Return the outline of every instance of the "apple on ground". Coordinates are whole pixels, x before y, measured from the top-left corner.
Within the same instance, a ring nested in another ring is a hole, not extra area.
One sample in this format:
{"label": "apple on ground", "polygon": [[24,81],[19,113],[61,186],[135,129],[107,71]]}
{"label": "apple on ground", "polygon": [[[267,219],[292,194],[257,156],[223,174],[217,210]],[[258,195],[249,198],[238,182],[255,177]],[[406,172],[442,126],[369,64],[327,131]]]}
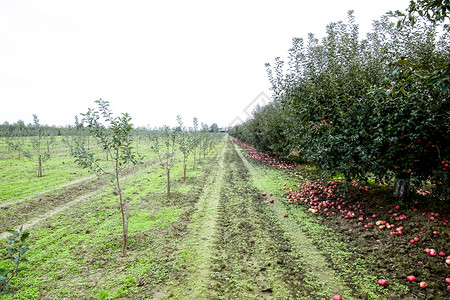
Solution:
{"label": "apple on ground", "polygon": [[340,295],[334,295],[333,298],[333,300],[342,300],[342,296]]}
{"label": "apple on ground", "polygon": [[383,279],[379,279],[378,282],[379,285],[382,286],[386,286],[387,285],[387,281]]}
{"label": "apple on ground", "polygon": [[419,286],[423,289],[427,288],[428,286],[426,282],[425,281],[421,281],[423,282],[420,282]]}
{"label": "apple on ground", "polygon": [[408,277],[407,275],[407,280],[411,282],[417,281],[416,280],[415,276],[411,275],[409,275]]}

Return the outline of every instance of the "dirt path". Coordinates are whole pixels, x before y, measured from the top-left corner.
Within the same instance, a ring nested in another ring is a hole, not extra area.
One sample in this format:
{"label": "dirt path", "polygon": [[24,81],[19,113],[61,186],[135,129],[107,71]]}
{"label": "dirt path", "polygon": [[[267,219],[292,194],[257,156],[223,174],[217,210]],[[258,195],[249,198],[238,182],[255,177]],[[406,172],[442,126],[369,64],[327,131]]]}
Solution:
{"label": "dirt path", "polygon": [[285,209],[282,203],[270,206],[265,204],[258,189],[261,185],[260,178],[262,170],[255,169],[243,156],[239,149],[228,138],[216,159],[216,168],[210,175],[196,207],[197,211],[192,218],[193,222],[188,227],[187,236],[180,245],[178,264],[180,272],[170,283],[156,289],[151,296],[154,299],[330,299],[335,294],[346,295],[345,299],[352,299],[351,292],[335,274],[328,264],[325,258],[304,233],[298,230],[294,219],[282,218]]}
{"label": "dirt path", "polygon": [[177,297],[181,296],[184,299],[207,299],[208,283],[210,275],[213,253],[214,238],[217,230],[217,222],[218,208],[220,200],[220,193],[223,183],[225,169],[224,160],[225,153],[229,147],[227,143],[222,149],[215,158],[217,162],[217,167],[209,176],[202,194],[196,205],[196,212],[192,217],[193,222],[188,228],[189,236],[182,243],[179,248],[181,267],[185,270],[184,279],[176,285],[156,291],[153,295],[152,299],[160,299],[173,296]]}
{"label": "dirt path", "polygon": [[[298,228],[292,218],[284,218],[283,215],[287,212],[285,207],[278,200],[275,204],[270,206],[273,210],[275,216],[278,216],[280,223],[282,229],[289,238],[289,241],[294,249],[295,248],[300,255],[302,265],[306,267],[310,272],[317,276],[320,281],[327,287],[328,292],[335,294],[342,294],[346,293],[351,296],[351,292],[336,275],[334,271],[327,263],[326,259],[307,236],[300,230]],[[251,174],[255,186],[260,185],[262,174],[252,166],[244,156],[238,146],[234,145],[237,152],[244,164]],[[353,299],[347,296],[346,299]]]}

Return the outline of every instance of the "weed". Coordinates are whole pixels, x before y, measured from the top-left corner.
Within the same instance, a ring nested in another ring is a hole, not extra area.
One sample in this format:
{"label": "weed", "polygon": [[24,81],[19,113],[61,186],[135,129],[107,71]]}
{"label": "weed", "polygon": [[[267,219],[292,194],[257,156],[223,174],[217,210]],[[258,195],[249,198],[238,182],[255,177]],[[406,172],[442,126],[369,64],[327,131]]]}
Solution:
{"label": "weed", "polygon": [[0,268],[0,295],[9,294],[14,293],[11,283],[12,279],[16,277],[19,273],[28,267],[20,267],[21,264],[29,261],[24,257],[29,248],[25,243],[30,234],[29,230],[24,230],[22,225],[19,230],[8,230],[8,232],[13,233],[11,237],[6,238],[6,242],[10,245],[5,250],[6,254],[4,260],[10,260],[13,266],[9,268]]}

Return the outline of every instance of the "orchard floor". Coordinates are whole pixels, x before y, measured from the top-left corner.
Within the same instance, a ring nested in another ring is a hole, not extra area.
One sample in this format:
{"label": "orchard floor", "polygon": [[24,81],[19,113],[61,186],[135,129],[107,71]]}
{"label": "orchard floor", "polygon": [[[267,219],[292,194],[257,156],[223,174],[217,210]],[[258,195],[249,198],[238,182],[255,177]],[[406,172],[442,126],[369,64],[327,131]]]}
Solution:
{"label": "orchard floor", "polygon": [[[346,219],[336,207],[333,215],[328,216],[322,211],[311,213],[309,204],[289,199],[312,174],[303,168],[287,170],[271,167],[245,157],[246,152],[226,137],[193,171],[189,171],[187,181],[183,182],[181,166],[172,169],[172,195],[166,201],[164,171],[151,163],[132,170],[127,179],[126,196],[131,198],[131,211],[127,257],[121,257],[121,225],[116,196],[101,178],[83,181],[0,207],[1,230],[29,223],[31,232],[28,269],[13,283],[18,289],[16,294],[4,299],[332,299],[337,293],[345,299],[449,299],[450,295],[445,280],[450,274],[443,257],[426,254],[423,250],[429,247],[450,254],[450,230],[442,221],[444,211],[431,222],[430,215],[423,216],[419,202],[416,206],[420,210],[413,212],[403,204],[397,209],[375,199],[385,199],[382,189],[364,190],[352,185],[341,205],[349,210],[359,204],[357,216]],[[393,235],[372,225],[367,229],[363,226],[383,219],[404,227],[402,235]],[[404,220],[395,222],[393,213],[409,216]],[[381,287],[376,283],[380,277],[388,281],[387,287]],[[426,281],[429,287],[424,290],[419,287],[419,281]],[[417,282],[406,281],[407,274],[416,276]],[[408,240],[417,236],[419,241],[412,244]],[[359,214],[364,215],[364,220],[358,220]]]}

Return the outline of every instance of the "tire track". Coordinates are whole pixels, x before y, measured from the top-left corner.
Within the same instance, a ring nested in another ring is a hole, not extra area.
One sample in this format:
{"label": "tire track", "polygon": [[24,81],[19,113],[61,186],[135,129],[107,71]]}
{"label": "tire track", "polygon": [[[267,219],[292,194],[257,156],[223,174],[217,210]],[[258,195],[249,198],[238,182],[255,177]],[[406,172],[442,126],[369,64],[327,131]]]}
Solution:
{"label": "tire track", "polygon": [[215,159],[217,160],[217,167],[209,176],[202,193],[196,205],[196,211],[192,217],[193,222],[188,228],[188,237],[180,244],[179,251],[181,258],[180,263],[184,273],[181,281],[174,286],[163,288],[158,290],[153,293],[152,299],[180,298],[182,294],[182,299],[210,299],[209,291],[212,259],[214,251],[213,247],[217,228],[217,218],[220,199],[220,191],[223,184],[225,168],[223,159],[228,147],[228,142],[217,155]]}
{"label": "tire track", "polygon": [[[282,229],[289,238],[289,243],[292,247],[299,255],[299,264],[306,268],[308,272],[312,273],[330,295],[335,294],[346,294],[346,299],[355,299],[350,296],[352,293],[348,287],[344,284],[334,272],[334,270],[329,266],[325,257],[314,245],[307,235],[300,230],[298,228],[294,219],[284,218],[283,215],[286,211],[283,204],[276,200],[275,205],[271,205],[273,216],[278,219]],[[236,144],[234,148],[253,179],[254,185],[258,187],[260,176],[259,172],[249,163]]]}
{"label": "tire track", "polygon": [[285,235],[276,220],[268,216],[259,192],[251,186],[251,176],[239,156],[235,148],[231,145],[231,150],[226,154],[227,170],[224,188],[220,195],[223,195],[220,210],[220,224],[216,242],[217,252],[215,263],[213,267],[215,283],[213,287],[216,292],[213,298],[224,299],[236,298],[241,299],[313,299],[310,292],[304,285],[305,280],[304,269]]}

